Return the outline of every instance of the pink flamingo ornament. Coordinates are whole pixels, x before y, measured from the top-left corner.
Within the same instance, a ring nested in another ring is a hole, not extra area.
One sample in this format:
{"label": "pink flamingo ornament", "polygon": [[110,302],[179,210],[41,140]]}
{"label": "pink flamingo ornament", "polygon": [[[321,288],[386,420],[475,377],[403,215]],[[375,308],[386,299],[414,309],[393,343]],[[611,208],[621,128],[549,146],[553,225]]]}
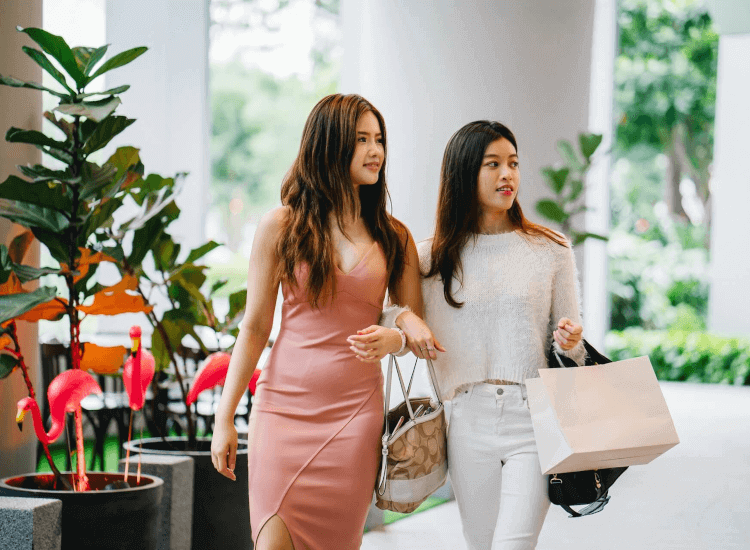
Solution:
{"label": "pink flamingo ornament", "polygon": [[[133,416],[134,412],[143,408],[145,401],[145,393],[155,374],[155,360],[152,354],[141,348],[141,328],[136,325],[131,327],[129,334],[132,343],[131,354],[126,361],[123,370],[123,382],[129,399],[130,415],[128,442],[131,442],[132,434]],[[130,448],[128,447],[126,454],[126,460],[124,476],[124,481],[128,480]],[[141,456],[139,452],[139,461],[136,480],[140,484],[141,470]]]}
{"label": "pink flamingo ornament", "polygon": [[[195,402],[199,394],[204,391],[219,385],[223,386],[225,381],[231,356],[231,354],[224,352],[215,352],[209,356],[203,366],[199,369],[194,378],[193,383],[185,401],[188,406]],[[253,396],[255,393],[257,380],[260,373],[260,369],[256,369],[248,386]]]}
{"label": "pink flamingo ornament", "polygon": [[152,354],[141,347],[141,328],[138,326],[133,326],[130,330],[129,335],[132,341],[131,354],[128,358],[124,366],[123,373],[123,382],[129,398],[129,405],[132,410],[140,410],[144,407],[146,390],[154,377],[155,371],[155,360]]}
{"label": "pink flamingo ornament", "polygon": [[[52,423],[50,431],[46,433],[39,408],[35,400],[30,397],[26,397],[18,401],[18,410],[16,419],[19,429],[22,429],[25,414],[30,410],[32,414],[35,432],[39,440],[48,445],[59,437],[65,425],[65,416],[67,412],[74,412],[79,409],[81,400],[88,395],[94,393],[101,394],[102,390],[94,378],[87,372],[76,369],[71,369],[61,373],[53,379],[48,388],[47,395]],[[88,480],[81,465],[84,460],[84,456],[78,456],[79,473],[78,490],[85,490],[88,486]]]}

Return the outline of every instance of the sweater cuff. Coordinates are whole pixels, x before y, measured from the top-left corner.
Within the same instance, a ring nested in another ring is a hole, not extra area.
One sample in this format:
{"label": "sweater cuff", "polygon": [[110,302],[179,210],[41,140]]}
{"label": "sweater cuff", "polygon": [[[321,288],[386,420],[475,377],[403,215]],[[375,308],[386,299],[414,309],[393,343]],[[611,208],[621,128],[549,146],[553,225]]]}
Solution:
{"label": "sweater cuff", "polygon": [[400,314],[406,311],[411,311],[408,306],[391,305],[384,308],[378,321],[378,325],[388,328],[396,328],[396,320]]}
{"label": "sweater cuff", "polygon": [[586,354],[582,339],[575,347],[569,350],[563,350],[560,346],[557,341],[553,341],[553,345],[556,352],[561,355],[565,356],[573,360],[576,364],[580,366],[584,366]]}

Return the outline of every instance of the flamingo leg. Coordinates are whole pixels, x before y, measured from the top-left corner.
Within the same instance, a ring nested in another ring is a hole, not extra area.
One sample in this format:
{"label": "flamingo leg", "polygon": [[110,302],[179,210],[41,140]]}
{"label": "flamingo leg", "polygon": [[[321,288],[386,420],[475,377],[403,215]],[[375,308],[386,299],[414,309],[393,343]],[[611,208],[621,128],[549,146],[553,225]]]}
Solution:
{"label": "flamingo leg", "polygon": [[[138,456],[139,458],[138,468],[137,473],[137,485],[140,485],[141,471],[143,450],[141,448],[141,451]],[[140,431],[140,439],[142,442],[143,436],[142,437],[143,432],[143,426],[141,426]]]}
{"label": "flamingo leg", "polygon": [[[126,453],[126,459],[124,477],[124,481],[127,482],[128,478],[129,467],[130,449],[130,445],[128,445]],[[128,438],[128,443],[130,443],[132,438],[133,411],[131,408],[130,413],[129,429]]]}
{"label": "flamingo leg", "polygon": [[86,491],[88,487],[88,479],[85,470],[85,458],[82,421],[82,411],[80,406],[77,406],[75,412],[76,436],[77,458],[78,491]]}

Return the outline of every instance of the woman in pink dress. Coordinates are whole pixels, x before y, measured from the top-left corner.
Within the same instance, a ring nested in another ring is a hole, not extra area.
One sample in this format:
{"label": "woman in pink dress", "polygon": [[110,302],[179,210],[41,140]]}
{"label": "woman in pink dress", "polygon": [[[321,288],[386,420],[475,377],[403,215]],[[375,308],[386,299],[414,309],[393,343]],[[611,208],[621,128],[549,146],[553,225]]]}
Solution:
{"label": "woman in pink dress", "polygon": [[[393,303],[407,303],[415,313],[422,313],[417,250],[408,229],[386,212],[387,189],[385,180],[386,134],[383,118],[371,104],[360,96],[335,94],[322,99],[308,116],[297,158],[281,186],[282,205],[264,215],[255,234],[250,261],[246,311],[232,357],[218,410],[212,442],[212,459],[218,472],[232,479],[238,436],[232,418],[271,331],[279,283],[283,294],[281,329],[258,382],[249,427],[249,477],[250,523],[257,550],[283,549],[342,550],[359,548],[376,479],[383,422],[383,383],[379,360],[388,353],[402,351],[404,339],[400,330],[374,326],[381,315],[386,289]],[[354,357],[348,336],[367,326],[371,342],[364,357]],[[416,314],[401,313],[400,325],[408,324],[433,342],[434,337]]]}

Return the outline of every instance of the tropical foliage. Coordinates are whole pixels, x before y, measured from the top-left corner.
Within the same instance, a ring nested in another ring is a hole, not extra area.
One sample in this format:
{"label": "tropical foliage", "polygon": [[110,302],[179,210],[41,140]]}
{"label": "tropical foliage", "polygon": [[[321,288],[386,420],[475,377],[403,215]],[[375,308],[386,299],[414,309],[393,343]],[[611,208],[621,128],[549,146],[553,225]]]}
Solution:
{"label": "tropical foliage", "polygon": [[592,164],[592,157],[601,143],[603,135],[582,133],[578,135],[579,154],[568,140],[559,140],[557,144],[558,151],[564,162],[556,168],[549,166],[542,169],[542,174],[545,181],[554,194],[554,199],[543,199],[537,202],[536,209],[539,214],[548,220],[557,224],[565,235],[570,237],[574,246],[582,243],[589,238],[595,238],[601,240],[608,240],[605,236],[588,232],[582,232],[575,229],[573,222],[575,216],[584,212],[589,209],[584,205],[585,177]]}
{"label": "tropical foliage", "polygon": [[710,166],[712,161],[718,39],[705,6],[697,0],[624,0],[618,4],[619,49],[615,69],[615,107],[616,121],[611,188],[611,237],[608,247],[611,326],[616,329],[635,326],[652,329],[679,328],[703,331],[706,323],[708,292],[708,251],[710,240]]}
{"label": "tropical foliage", "polygon": [[648,355],[658,378],[664,380],[742,385],[750,385],[750,341],[745,339],[727,338],[700,331],[649,331],[633,327],[623,331],[612,331],[607,337],[605,345],[610,358],[615,361],[635,357]]}

